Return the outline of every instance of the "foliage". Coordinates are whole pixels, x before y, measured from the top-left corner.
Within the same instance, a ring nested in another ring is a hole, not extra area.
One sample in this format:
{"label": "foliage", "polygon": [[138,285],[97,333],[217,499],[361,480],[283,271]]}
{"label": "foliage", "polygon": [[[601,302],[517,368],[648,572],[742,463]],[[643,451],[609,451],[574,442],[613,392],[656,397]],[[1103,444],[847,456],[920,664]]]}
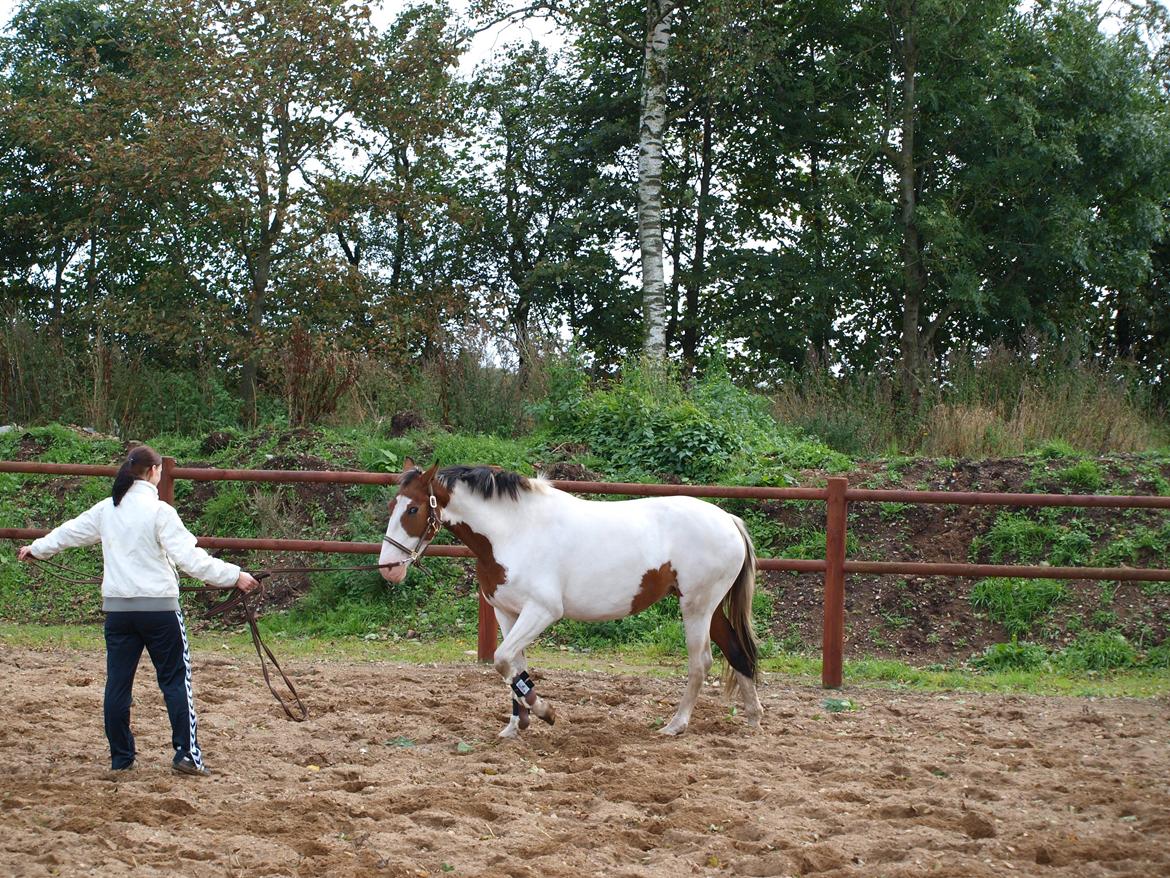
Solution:
{"label": "foliage", "polygon": [[1160,669],[1170,669],[1170,641],[1166,641],[1159,645],[1151,648],[1146,653],[1142,663],[1145,667]]}
{"label": "foliage", "polygon": [[616,474],[628,478],[672,474],[687,480],[712,481],[725,477],[752,461],[747,480],[763,484],[782,482],[793,469],[804,467],[844,468],[849,461],[823,445],[783,432],[770,416],[767,400],[736,387],[723,370],[715,366],[688,391],[667,372],[649,363],[628,365],[620,380],[594,389],[564,373],[554,373],[548,402],[540,409],[549,443],[586,443]]}
{"label": "foliage", "polygon": [[989,550],[990,560],[994,563],[1002,563],[1006,558],[1024,563],[1031,563],[1043,559],[1054,534],[1052,525],[1031,519],[1026,512],[1003,511],[998,514],[992,526],[985,534],[973,541],[972,554],[976,555],[985,545]]}
{"label": "foliage", "polygon": [[1049,653],[1042,645],[1026,642],[1021,642],[1013,638],[1010,642],[993,644],[987,647],[982,654],[973,658],[970,663],[979,669],[987,671],[1036,671],[1042,669],[1049,660]]}
{"label": "foliage", "polygon": [[1137,652],[1124,635],[1116,631],[1105,632],[1084,632],[1059,654],[1059,660],[1063,666],[1071,670],[1086,671],[1105,671],[1133,667],[1137,662]]}
{"label": "foliage", "polygon": [[992,619],[1002,624],[1009,634],[1013,637],[1030,633],[1036,621],[1049,613],[1056,604],[1065,599],[1066,593],[1064,585],[1058,581],[1003,578],[991,578],[978,581],[971,589],[970,601],[973,607],[987,611]]}
{"label": "foliage", "polygon": [[1093,494],[1099,491],[1104,483],[1104,476],[1098,464],[1090,460],[1084,460],[1059,470],[1054,475],[1055,479],[1071,493]]}
{"label": "foliage", "polygon": [[266,630],[293,636],[378,636],[402,639],[413,632],[426,637],[447,636],[455,632],[466,634],[474,631],[477,603],[475,595],[459,587],[461,567],[458,562],[433,558],[423,570],[414,570],[404,583],[390,587],[376,574],[356,575],[352,573],[322,574],[314,575],[314,588],[288,612],[265,617]]}

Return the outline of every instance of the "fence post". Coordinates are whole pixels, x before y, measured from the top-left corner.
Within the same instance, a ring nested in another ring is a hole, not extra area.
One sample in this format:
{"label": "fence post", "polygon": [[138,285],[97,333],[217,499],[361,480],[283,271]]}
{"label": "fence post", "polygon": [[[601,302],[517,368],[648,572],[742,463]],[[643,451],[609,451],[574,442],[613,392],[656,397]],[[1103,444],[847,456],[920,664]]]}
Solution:
{"label": "fence post", "polygon": [[158,486],[159,499],[171,505],[174,505],[174,479],[172,472],[176,466],[176,462],[173,457],[165,456],[162,459],[162,468],[161,477]]}
{"label": "fence post", "polygon": [[826,519],[826,564],[824,586],[824,609],[822,655],[822,684],[824,688],[839,688],[842,684],[844,629],[844,567],[846,551],[847,507],[845,494],[848,484],[846,477],[828,478],[827,514]]}
{"label": "fence post", "polygon": [[477,657],[480,662],[489,662],[493,660],[497,644],[497,622],[493,607],[489,604],[481,591],[478,594],[479,611],[478,616],[478,638]]}

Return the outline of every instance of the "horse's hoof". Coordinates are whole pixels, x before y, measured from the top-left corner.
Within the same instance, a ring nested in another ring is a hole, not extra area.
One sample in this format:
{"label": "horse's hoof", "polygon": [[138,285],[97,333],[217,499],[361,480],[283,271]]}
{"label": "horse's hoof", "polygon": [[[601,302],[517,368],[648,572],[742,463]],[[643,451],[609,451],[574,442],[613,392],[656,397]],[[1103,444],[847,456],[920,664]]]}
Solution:
{"label": "horse's hoof", "polygon": [[530,712],[526,709],[522,709],[518,721],[518,728],[522,731],[527,729],[530,725]]}
{"label": "horse's hoof", "polygon": [[519,731],[517,726],[513,724],[510,724],[498,733],[498,737],[501,739],[519,739]]}
{"label": "horse's hoof", "polygon": [[555,724],[556,716],[555,707],[549,706],[543,715],[539,715],[539,718],[551,726]]}
{"label": "horse's hoof", "polygon": [[672,723],[659,730],[659,734],[672,737],[680,735],[685,731],[687,727],[686,724],[676,725]]}

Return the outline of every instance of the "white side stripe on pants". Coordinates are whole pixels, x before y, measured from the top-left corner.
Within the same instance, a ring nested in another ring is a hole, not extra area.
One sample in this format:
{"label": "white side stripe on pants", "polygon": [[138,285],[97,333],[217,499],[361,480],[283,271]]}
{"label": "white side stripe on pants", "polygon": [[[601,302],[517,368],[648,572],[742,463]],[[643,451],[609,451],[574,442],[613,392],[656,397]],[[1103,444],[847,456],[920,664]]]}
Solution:
{"label": "white side stripe on pants", "polygon": [[189,717],[189,755],[194,763],[199,768],[203,767],[201,752],[197,740],[197,719],[193,695],[192,680],[192,670],[189,647],[182,610],[176,611],[183,645],[183,656],[186,694]]}

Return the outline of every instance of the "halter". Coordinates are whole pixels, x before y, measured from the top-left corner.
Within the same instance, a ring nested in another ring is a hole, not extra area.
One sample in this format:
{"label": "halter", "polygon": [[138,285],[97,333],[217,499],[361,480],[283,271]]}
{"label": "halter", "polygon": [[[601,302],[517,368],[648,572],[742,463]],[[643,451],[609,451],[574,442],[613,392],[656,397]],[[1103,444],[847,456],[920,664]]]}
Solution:
{"label": "halter", "polygon": [[407,554],[408,558],[398,564],[412,564],[419,561],[428,545],[435,537],[442,526],[441,516],[433,489],[433,485],[428,485],[429,502],[427,526],[412,550],[387,535],[383,537],[383,542],[387,543]]}

